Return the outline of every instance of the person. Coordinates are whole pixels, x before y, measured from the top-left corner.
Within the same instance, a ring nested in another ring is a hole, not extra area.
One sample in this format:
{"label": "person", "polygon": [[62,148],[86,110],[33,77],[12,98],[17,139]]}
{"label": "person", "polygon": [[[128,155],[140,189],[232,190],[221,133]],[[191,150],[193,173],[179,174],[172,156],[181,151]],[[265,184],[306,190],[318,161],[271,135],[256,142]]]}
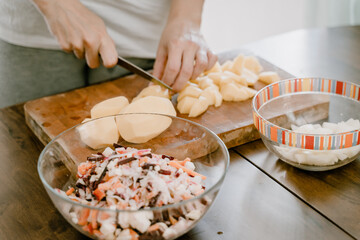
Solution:
{"label": "person", "polygon": [[0,1],[0,107],[85,86],[121,76],[129,72],[119,67],[115,67],[118,55],[125,57],[134,63],[145,69],[154,68],[153,74],[172,87],[176,91],[180,91],[189,79],[194,78],[204,71],[211,68],[217,61],[216,55],[212,53],[200,31],[201,19],[204,0],[24,0]]}

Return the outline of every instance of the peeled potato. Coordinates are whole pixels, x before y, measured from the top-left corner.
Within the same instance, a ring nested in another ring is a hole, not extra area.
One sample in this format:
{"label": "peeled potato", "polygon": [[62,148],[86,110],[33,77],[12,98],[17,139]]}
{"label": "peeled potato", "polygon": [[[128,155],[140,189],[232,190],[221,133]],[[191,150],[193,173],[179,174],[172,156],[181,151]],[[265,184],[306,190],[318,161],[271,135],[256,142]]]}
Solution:
{"label": "peeled potato", "polygon": [[118,96],[120,97],[116,97],[108,99],[97,104],[91,109],[90,114],[91,114],[91,118],[96,118],[113,115],[118,114],[121,110],[122,109],[129,104],[129,102],[127,98],[123,96]]}
{"label": "peeled potato", "polygon": [[189,113],[191,108],[197,99],[198,98],[191,97],[189,96],[185,96],[185,97],[181,99],[182,100],[178,102],[177,107],[177,108],[181,114],[187,114]]}
{"label": "peeled potato", "polygon": [[[119,135],[115,121],[114,117],[108,117],[100,119],[83,124],[77,128],[80,135],[80,140],[88,146],[93,149],[97,149],[102,148],[117,142],[119,137]],[[91,119],[85,119],[83,122],[89,121]]]}
{"label": "peeled potato", "polygon": [[257,93],[257,91],[251,88],[245,87],[246,92],[248,93],[248,97],[251,98]]}
{"label": "peeled potato", "polygon": [[222,71],[232,71],[233,66],[233,62],[229,60],[227,61],[222,65],[221,66]]}
{"label": "peeled potato", "polygon": [[195,101],[195,102],[191,108],[189,115],[189,117],[196,117],[200,115],[206,111],[209,105],[208,106],[208,101],[205,97],[201,96]]}
{"label": "peeled potato", "polygon": [[241,54],[239,55],[234,59],[232,69],[231,69],[233,73],[238,74],[236,75],[241,75],[244,67],[244,59],[245,59],[244,55]]}
{"label": "peeled potato", "polygon": [[222,77],[223,78],[227,76],[224,76],[223,72],[212,72],[214,73],[209,73],[207,76],[211,79],[212,79],[214,84],[219,85],[221,81]]}
{"label": "peeled potato", "polygon": [[259,77],[256,74],[249,70],[245,68],[244,68],[241,76],[246,79],[247,85],[250,86],[254,86],[254,84],[258,81]]}
{"label": "peeled potato", "polygon": [[246,56],[244,60],[244,67],[257,75],[263,70],[263,68],[256,57],[254,56]]}
{"label": "peeled potato", "polygon": [[199,88],[193,85],[191,85],[187,87],[182,90],[179,94],[177,100],[179,101],[186,96],[190,96],[193,97],[198,98],[202,92],[203,91]]}
{"label": "peeled potato", "polygon": [[204,89],[210,86],[211,85],[215,84],[214,83],[211,78],[205,77],[207,78],[202,78],[201,81],[200,80],[198,84],[201,89]]}
{"label": "peeled potato", "polygon": [[243,86],[233,83],[229,83],[222,86],[220,91],[222,96],[225,101],[243,101],[248,99],[249,97],[248,93],[245,88],[247,88]]}
{"label": "peeled potato", "polygon": [[[136,115],[125,115],[116,117],[116,121],[119,132],[122,138],[129,142],[134,143],[144,143],[157,136],[167,129],[171,125],[172,119],[168,117],[164,116],[160,116],[148,114],[140,115],[134,114]],[[165,98],[154,96],[148,96],[131,103],[120,112],[123,113],[154,113],[165,114],[173,116],[176,116],[176,112],[170,100]]]}
{"label": "peeled potato", "polygon": [[276,82],[280,80],[280,79],[279,75],[275,72],[269,71],[267,72],[263,72],[259,74],[259,80],[266,84],[270,84]]}
{"label": "peeled potato", "polygon": [[141,98],[148,96],[156,96],[165,98],[169,99],[170,97],[168,89],[166,89],[162,87],[159,85],[150,85],[142,90],[132,101],[135,101]]}
{"label": "peeled potato", "polygon": [[210,106],[215,104],[215,94],[214,92],[215,90],[211,88],[208,88],[206,89],[202,92],[200,96],[205,97],[207,99],[208,103],[209,107]]}
{"label": "peeled potato", "polygon": [[241,76],[238,75],[234,73],[229,71],[225,71],[224,74],[224,75],[233,79],[235,83],[246,86],[248,85],[245,77]]}
{"label": "peeled potato", "polygon": [[222,71],[221,64],[220,66],[219,62],[216,62],[214,66],[209,70],[203,73],[206,75],[210,73],[220,72]]}

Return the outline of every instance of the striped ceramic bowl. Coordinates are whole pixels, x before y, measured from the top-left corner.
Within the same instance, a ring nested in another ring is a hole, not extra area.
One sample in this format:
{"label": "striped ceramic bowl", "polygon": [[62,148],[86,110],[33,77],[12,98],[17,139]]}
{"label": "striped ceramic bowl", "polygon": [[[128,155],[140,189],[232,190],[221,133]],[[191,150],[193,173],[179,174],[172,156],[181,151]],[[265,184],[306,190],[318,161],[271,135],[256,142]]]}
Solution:
{"label": "striped ceramic bowl", "polygon": [[267,148],[282,160],[298,168],[314,171],[321,171],[333,169],[349,163],[358,158],[360,154],[360,85],[348,82],[322,78],[297,78],[280,81],[267,86],[260,90],[253,99],[253,114],[254,124],[258,130],[263,141]]}

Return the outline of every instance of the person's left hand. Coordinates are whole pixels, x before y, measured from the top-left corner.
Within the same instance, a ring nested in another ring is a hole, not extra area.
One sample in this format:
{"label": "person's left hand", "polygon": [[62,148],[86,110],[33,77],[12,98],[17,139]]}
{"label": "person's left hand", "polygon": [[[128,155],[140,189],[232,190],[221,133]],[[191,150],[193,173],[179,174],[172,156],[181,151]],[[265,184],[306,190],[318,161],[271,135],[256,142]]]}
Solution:
{"label": "person's left hand", "polygon": [[169,85],[176,91],[182,90],[185,86],[188,80],[194,79],[203,72],[211,68],[217,62],[217,56],[212,53],[199,30],[191,27],[191,23],[186,23],[186,21],[181,21],[171,21],[165,28],[161,37],[154,66],[154,75],[162,80]]}

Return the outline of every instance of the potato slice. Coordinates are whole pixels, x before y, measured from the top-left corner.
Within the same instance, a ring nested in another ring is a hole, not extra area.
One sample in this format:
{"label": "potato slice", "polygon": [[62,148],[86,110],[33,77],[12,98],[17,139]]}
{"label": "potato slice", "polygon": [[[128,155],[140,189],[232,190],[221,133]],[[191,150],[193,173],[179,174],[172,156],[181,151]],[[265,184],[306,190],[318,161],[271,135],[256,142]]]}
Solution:
{"label": "potato slice", "polygon": [[257,75],[263,70],[263,68],[256,57],[254,56],[246,56],[244,60],[244,68],[248,69],[249,70]]}
{"label": "potato slice", "polygon": [[245,90],[246,87],[233,83],[229,83],[222,86],[221,87],[220,92],[222,96],[225,101],[243,101],[248,99],[249,97],[249,95],[246,89]]}
{"label": "potato slice", "polygon": [[205,97],[201,96],[195,101],[195,102],[191,108],[189,115],[189,117],[196,117],[200,115],[206,111],[209,105],[208,106],[208,101]]}
{"label": "potato slice", "polygon": [[205,75],[208,75],[210,73],[220,72],[222,71],[221,64],[220,66],[219,62],[216,62],[214,66],[209,70],[204,72]]}
{"label": "potato slice", "polygon": [[214,73],[210,73],[206,76],[211,79],[212,79],[214,84],[219,85],[220,85],[221,79],[225,78],[226,76],[222,73],[224,72],[212,72]]}
{"label": "potato slice", "polygon": [[210,86],[210,87],[207,88],[203,91],[206,92],[210,92],[212,94],[214,102],[213,103],[213,104],[208,104],[212,106],[214,103],[215,107],[219,107],[222,103],[222,96],[220,92],[219,93],[219,89],[216,85],[216,88]]}
{"label": "potato slice", "polygon": [[259,80],[266,84],[269,84],[279,81],[280,79],[279,75],[275,72],[271,71],[266,71],[268,72],[263,72],[259,74]]}
{"label": "potato slice", "polygon": [[233,79],[235,83],[245,86],[247,86],[248,85],[245,77],[241,76],[229,71],[225,71],[224,74],[224,75]]}
{"label": "potato slice", "polygon": [[222,71],[231,71],[233,67],[233,62],[229,60],[228,60],[222,65],[221,66]]}
{"label": "potato slice", "polygon": [[257,75],[251,71],[245,68],[244,68],[241,76],[246,79],[247,85],[250,86],[254,86],[254,85],[258,80],[259,79],[258,75]]}
{"label": "potato slice", "polygon": [[86,122],[85,124],[78,127],[77,129],[80,135],[80,140],[88,146],[93,149],[99,149],[105,147],[114,143],[118,142],[119,135],[115,121],[114,117],[107,117],[91,121],[90,119],[86,119],[82,122]]}
{"label": "potato slice", "polygon": [[[117,126],[121,137],[127,141],[133,143],[142,143],[146,142],[159,135],[168,128],[171,124],[172,120],[170,117],[147,114],[141,115],[133,114],[135,115],[129,115],[117,116],[116,119]],[[154,96],[147,96],[131,103],[120,112],[123,113],[156,113],[165,114],[173,116],[176,116],[176,111],[170,100],[165,98]]]}
{"label": "potato slice", "polygon": [[245,89],[248,94],[249,98],[250,98],[254,97],[257,92],[257,91],[251,88],[246,87]]}
{"label": "potato slice", "polygon": [[169,90],[162,87],[160,85],[154,84],[155,85],[151,85],[143,89],[132,101],[133,102],[141,98],[148,96],[154,96],[163,97],[169,99],[170,99]]}
{"label": "potato slice", "polygon": [[191,85],[185,88],[180,92],[179,93],[178,97],[177,98],[178,103],[180,100],[186,96],[190,96],[193,97],[198,98],[202,92],[202,90],[200,88],[193,85]]}
{"label": "potato slice", "polygon": [[118,96],[120,97],[116,97],[105,100],[97,104],[90,110],[91,118],[98,118],[112,115],[119,114],[122,109],[129,104],[129,102],[127,98],[123,96]]}
{"label": "potato slice", "polygon": [[208,87],[212,85],[214,85],[214,83],[212,79],[207,77],[206,78],[202,78],[200,82],[199,80],[198,86],[199,84],[199,87],[203,90]]}
{"label": "potato slice", "polygon": [[244,55],[241,54],[239,55],[234,59],[233,64],[231,71],[236,74],[239,75],[241,75],[244,67],[244,59],[245,59]]}
{"label": "potato slice", "polygon": [[202,92],[200,96],[205,97],[207,99],[208,103],[209,107],[210,106],[215,104],[215,93],[213,92],[217,91],[213,88],[208,88],[206,89]]}
{"label": "potato slice", "polygon": [[191,108],[197,99],[197,98],[192,97],[188,96],[185,96],[185,97],[181,99],[182,100],[178,102],[177,107],[177,108],[181,114],[189,114]]}

